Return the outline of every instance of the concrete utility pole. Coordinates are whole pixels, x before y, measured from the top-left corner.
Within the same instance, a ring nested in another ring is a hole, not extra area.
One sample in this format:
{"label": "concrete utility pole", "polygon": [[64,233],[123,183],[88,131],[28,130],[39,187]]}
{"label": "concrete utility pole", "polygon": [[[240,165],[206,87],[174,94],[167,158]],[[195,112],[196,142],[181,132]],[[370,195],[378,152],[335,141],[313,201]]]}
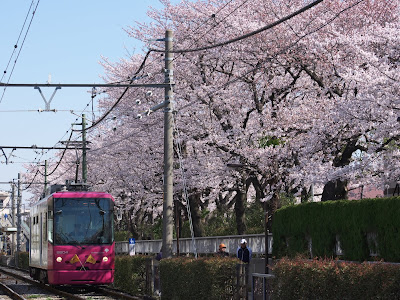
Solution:
{"label": "concrete utility pole", "polygon": [[86,183],[87,181],[87,171],[86,148],[86,123],[85,114],[82,114],[82,145],[83,149],[82,156],[82,179],[83,183]]}
{"label": "concrete utility pole", "polygon": [[46,194],[48,182],[47,181],[47,169],[48,163],[47,165],[47,160],[45,160],[45,164],[44,167],[45,165],[44,180],[44,191],[43,195],[45,196]]}
{"label": "concrete utility pole", "polygon": [[18,255],[21,250],[21,206],[22,192],[21,175],[22,174],[18,173],[18,186],[17,205],[17,254],[15,258],[15,264],[17,268],[18,266]]}
{"label": "concrete utility pole", "polygon": [[[12,216],[11,223],[12,227],[15,227],[15,222],[16,218],[15,211],[15,183],[13,178],[12,186],[12,190],[11,207],[11,218]],[[15,249],[14,250],[15,241],[15,234],[12,234],[10,249],[13,256]]]}
{"label": "concrete utility pole", "polygon": [[173,81],[173,54],[171,51],[173,48],[173,32],[167,29],[165,37],[165,79],[164,83],[166,84],[165,89],[164,127],[164,184],[163,188],[164,192],[163,203],[163,245],[162,254],[163,258],[168,258],[172,257],[173,231],[173,121],[173,105],[172,107],[173,95],[172,85]]}

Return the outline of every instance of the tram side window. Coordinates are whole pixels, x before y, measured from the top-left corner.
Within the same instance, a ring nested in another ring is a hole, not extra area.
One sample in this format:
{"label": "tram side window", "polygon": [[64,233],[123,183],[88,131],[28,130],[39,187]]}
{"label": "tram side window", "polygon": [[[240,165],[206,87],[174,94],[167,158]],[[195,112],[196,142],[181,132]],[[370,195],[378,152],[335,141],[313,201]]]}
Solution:
{"label": "tram side window", "polygon": [[53,243],[53,212],[51,211],[49,211],[48,216],[48,241],[51,243]]}
{"label": "tram side window", "polygon": [[49,242],[52,243],[53,243],[53,203],[51,200],[48,205],[47,223],[47,237]]}
{"label": "tram side window", "polygon": [[47,239],[47,211],[44,215],[43,224],[43,243],[47,243],[45,242]]}

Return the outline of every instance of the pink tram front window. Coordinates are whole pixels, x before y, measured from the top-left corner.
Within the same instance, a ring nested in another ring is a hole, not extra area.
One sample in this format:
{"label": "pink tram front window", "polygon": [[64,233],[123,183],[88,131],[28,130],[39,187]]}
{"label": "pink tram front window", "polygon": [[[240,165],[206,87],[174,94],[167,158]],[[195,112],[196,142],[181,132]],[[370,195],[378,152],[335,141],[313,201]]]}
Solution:
{"label": "pink tram front window", "polygon": [[114,203],[112,199],[108,198],[54,198],[54,206],[53,210],[54,222],[54,240],[50,240],[55,245],[110,245],[114,242],[113,229],[113,209]]}

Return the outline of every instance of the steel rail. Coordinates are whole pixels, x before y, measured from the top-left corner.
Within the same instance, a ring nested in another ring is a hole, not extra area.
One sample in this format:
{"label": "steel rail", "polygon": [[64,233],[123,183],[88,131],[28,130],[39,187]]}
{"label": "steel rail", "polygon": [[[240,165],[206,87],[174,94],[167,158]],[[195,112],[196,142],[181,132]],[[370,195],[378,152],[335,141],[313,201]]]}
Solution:
{"label": "steel rail", "polygon": [[[148,296],[143,297],[133,296],[125,293],[108,287],[100,286],[95,286],[94,288],[99,291],[99,293],[119,299],[130,300],[138,300],[149,299],[147,300],[153,299],[152,297]],[[47,288],[43,288],[45,289],[50,288],[55,290],[54,294],[55,293],[64,293],[68,294],[65,296],[71,297],[68,295],[71,295],[79,298],[67,298],[70,299],[85,299],[59,290],[47,285],[43,285]],[[29,273],[27,270],[15,267],[9,267],[11,268],[22,272]],[[39,284],[39,287],[42,287],[43,284],[36,281],[34,281],[35,284]],[[28,280],[32,280],[31,279],[23,277],[24,278]],[[3,269],[0,268],[0,271],[3,272]],[[14,276],[14,273],[11,273],[11,276]],[[52,290],[48,290],[48,291],[53,292]]]}
{"label": "steel rail", "polygon": [[72,300],[85,300],[85,298],[78,296],[62,291],[59,290],[50,286],[28,278],[21,275],[10,272],[2,268],[0,268],[0,272],[16,278],[23,281],[33,285],[35,285],[56,295],[62,296]]}
{"label": "steel rail", "polygon": [[[139,297],[126,294],[119,291],[117,291],[107,288],[101,287],[97,287],[97,290],[101,293],[110,296],[118,298],[116,299],[133,300],[141,300],[145,299],[144,297]],[[147,296],[146,297],[146,299],[152,299],[154,298]]]}
{"label": "steel rail", "polygon": [[0,282],[0,289],[5,293],[11,298],[14,300],[28,300],[22,296],[3,283]]}

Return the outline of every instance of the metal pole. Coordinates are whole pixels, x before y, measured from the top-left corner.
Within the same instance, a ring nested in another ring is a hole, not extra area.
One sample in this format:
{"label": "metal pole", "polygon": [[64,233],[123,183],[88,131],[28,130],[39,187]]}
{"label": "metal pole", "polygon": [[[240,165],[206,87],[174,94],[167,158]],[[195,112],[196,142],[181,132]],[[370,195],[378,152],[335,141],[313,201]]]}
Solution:
{"label": "metal pole", "polygon": [[178,205],[178,200],[176,200],[175,203],[175,212],[176,229],[176,254],[179,258],[180,252],[179,243],[180,225],[179,218],[180,220]]}
{"label": "metal pole", "polygon": [[268,201],[264,202],[264,213],[265,219],[264,223],[265,229],[265,267],[265,274],[268,274],[269,272],[269,246],[268,239],[269,235],[268,224]]}
{"label": "metal pole", "polygon": [[17,268],[18,266],[18,259],[19,253],[21,250],[21,204],[22,192],[21,175],[22,174],[18,173],[18,186],[17,205],[17,254],[15,258],[15,264]]}
{"label": "metal pole", "polygon": [[45,171],[44,176],[45,174],[44,179],[44,196],[46,196],[47,184],[48,184],[47,179],[47,169],[48,163],[47,165],[47,160],[45,160]]}
{"label": "metal pole", "polygon": [[173,113],[172,105],[173,97],[172,83],[173,81],[173,53],[169,52],[173,49],[173,32],[167,29],[165,37],[165,79],[164,83],[168,85],[165,88],[165,99],[166,105],[164,109],[164,184],[163,191],[164,189],[163,210],[163,249],[162,254],[163,258],[168,258],[172,257],[173,229]]}
{"label": "metal pole", "polygon": [[83,183],[86,183],[87,179],[87,169],[86,150],[86,123],[85,114],[82,114],[82,142],[83,146],[82,163],[82,179]]}
{"label": "metal pole", "polygon": [[[12,186],[12,190],[11,207],[11,223],[12,227],[15,227],[15,221],[16,217],[15,212],[15,183],[13,178]],[[11,234],[11,246],[10,244],[11,255],[15,254],[14,253],[15,238],[15,234]]]}

